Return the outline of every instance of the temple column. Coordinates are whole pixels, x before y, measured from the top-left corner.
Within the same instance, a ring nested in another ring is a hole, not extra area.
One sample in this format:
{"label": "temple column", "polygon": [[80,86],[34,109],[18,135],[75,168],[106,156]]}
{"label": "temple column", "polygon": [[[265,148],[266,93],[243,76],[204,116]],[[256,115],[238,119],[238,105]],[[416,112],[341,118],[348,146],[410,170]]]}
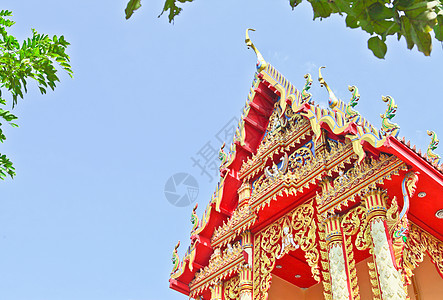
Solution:
{"label": "temple column", "polygon": [[239,289],[239,299],[242,300],[252,300],[253,298],[253,293],[252,270],[251,266],[248,264],[244,264],[241,269],[239,276],[240,276]]}
{"label": "temple column", "polygon": [[252,291],[253,287],[252,274],[252,254],[253,256],[252,247],[253,247],[252,242],[252,237],[251,233],[248,229],[241,234],[242,242],[242,246],[246,255],[245,256],[246,262],[242,267],[239,276],[240,276],[239,289],[240,300],[253,300]]}
{"label": "temple column", "polygon": [[221,281],[217,281],[217,282],[213,284],[210,288],[211,292],[211,300],[223,300],[223,282]]}
{"label": "temple column", "polygon": [[243,208],[245,206],[249,204],[249,200],[251,196],[251,185],[247,182],[243,182],[243,183],[240,187],[237,192],[239,196],[238,204],[239,208]]}
{"label": "temple column", "polygon": [[403,286],[400,273],[395,266],[392,246],[388,241],[388,232],[386,222],[386,193],[382,190],[371,190],[364,198],[367,211],[367,216],[370,229],[370,233],[372,241],[372,248],[375,259],[375,265],[377,270],[379,283],[382,295],[382,299],[388,299],[392,300],[397,299],[406,299],[407,296]]}
{"label": "temple column", "polygon": [[337,300],[349,300],[351,295],[350,288],[350,281],[347,274],[343,244],[340,222],[339,216],[331,216],[325,220],[326,238],[326,242],[328,251],[329,263],[329,269],[331,281],[332,299]]}

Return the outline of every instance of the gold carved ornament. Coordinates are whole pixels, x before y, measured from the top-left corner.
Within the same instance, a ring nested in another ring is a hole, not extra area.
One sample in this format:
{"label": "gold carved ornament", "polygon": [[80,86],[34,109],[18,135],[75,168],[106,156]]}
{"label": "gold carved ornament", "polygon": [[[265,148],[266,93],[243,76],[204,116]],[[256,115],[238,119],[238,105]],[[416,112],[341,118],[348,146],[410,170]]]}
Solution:
{"label": "gold carved ornament", "polygon": [[[357,206],[357,207],[349,211],[342,218],[341,225],[343,232],[344,237],[345,235],[346,250],[348,257],[352,256],[349,260],[348,270],[350,270],[351,288],[354,299],[360,299],[357,282],[355,263],[352,252],[351,236],[356,235],[355,246],[358,250],[364,250],[369,248],[370,253],[372,253],[372,240],[370,232],[370,226],[365,206]],[[376,266],[374,262],[368,262],[371,287],[374,299],[381,299],[381,291],[376,270]]]}
{"label": "gold carved ornament", "polygon": [[244,261],[243,254],[243,248],[240,242],[237,242],[232,245],[229,243],[226,249],[222,251],[220,248],[216,248],[210,258],[208,265],[196,272],[195,277],[190,283],[191,297],[198,295],[214,283],[229,277],[240,270]]}
{"label": "gold carved ornament", "polygon": [[235,300],[239,298],[239,284],[240,280],[239,276],[236,276],[224,282],[224,294],[225,300]]}
{"label": "gold carved ornament", "polygon": [[[320,272],[318,266],[319,254],[316,245],[316,233],[317,225],[314,216],[314,207],[310,204],[304,204],[295,209],[294,211],[281,218],[256,235],[254,243],[254,299],[266,299],[271,282],[271,273],[275,266],[276,260],[292,250],[299,248],[305,252],[305,257],[309,266],[310,266],[313,277],[316,281],[320,282]],[[292,239],[293,243],[288,241]],[[285,229],[289,227],[289,231]]]}
{"label": "gold carved ornament", "polygon": [[325,225],[320,225],[319,228],[319,234],[320,256],[320,262],[322,269],[321,275],[323,280],[322,281],[324,290],[324,294],[325,300],[332,300],[331,286],[329,261],[328,250],[326,239]]}
{"label": "gold carved ornament", "polygon": [[352,241],[352,236],[356,235],[356,248],[361,250],[368,248],[372,241],[369,234],[369,227],[367,223],[366,215],[366,211],[364,207],[358,206],[347,213],[343,216],[341,222],[341,226],[343,230],[348,268],[348,273],[351,283],[351,290],[353,299],[360,299],[359,288],[357,282],[357,278],[353,248]]}
{"label": "gold carved ornament", "polygon": [[406,277],[407,284],[411,284],[411,278],[413,274],[413,270],[423,261],[425,252],[427,253],[437,268],[437,269],[443,278],[443,243],[429,233],[412,223],[410,223],[409,234],[403,254],[403,266]]}
{"label": "gold carved ornament", "polygon": [[262,140],[256,154],[253,154],[252,158],[248,158],[243,164],[239,172],[240,178],[247,180],[251,179],[265,168],[267,161],[275,155],[284,151],[288,151],[291,147],[295,147],[300,141],[305,139],[307,135],[311,134],[309,127],[309,122],[304,118],[298,114],[294,114],[290,109],[285,112],[288,119],[285,118],[283,122],[279,116],[279,109],[275,109],[270,118],[265,137]]}
{"label": "gold carved ornament", "polygon": [[355,202],[358,196],[361,196],[373,189],[377,188],[377,184],[382,184],[385,180],[389,180],[394,175],[398,175],[401,170],[407,170],[407,166],[399,159],[392,155],[390,156],[382,153],[378,159],[368,158],[362,163],[350,169],[345,173],[334,179],[333,184],[334,189],[330,189],[317,196],[318,210],[325,217],[327,212],[333,212],[333,210],[342,208],[340,206],[346,206],[351,202]]}
{"label": "gold carved ornament", "polygon": [[370,233],[370,227],[367,218],[366,208],[362,206],[358,206],[351,210],[342,217],[341,225],[343,230],[343,234],[350,236],[357,234],[356,238],[355,245],[357,249],[362,251],[369,248],[371,253],[372,240]]}

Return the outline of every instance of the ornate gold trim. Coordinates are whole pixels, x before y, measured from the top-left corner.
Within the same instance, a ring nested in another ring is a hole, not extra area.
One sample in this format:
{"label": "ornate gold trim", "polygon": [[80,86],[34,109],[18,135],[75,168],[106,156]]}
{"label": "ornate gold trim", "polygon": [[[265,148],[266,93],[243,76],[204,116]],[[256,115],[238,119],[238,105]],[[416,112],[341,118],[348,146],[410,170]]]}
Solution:
{"label": "ornate gold trim", "polygon": [[192,297],[199,294],[201,292],[206,289],[215,282],[222,280],[238,272],[243,264],[244,263],[243,248],[240,242],[236,242],[232,247],[227,247],[223,252],[217,247],[211,257],[207,266],[201,269],[195,274],[195,278],[190,283],[190,296]]}
{"label": "ornate gold trim", "polygon": [[239,295],[239,286],[240,280],[239,276],[236,276],[224,282],[223,290],[224,298],[226,300],[234,300],[238,299]]}
{"label": "ornate gold trim", "polygon": [[374,263],[375,259],[373,257],[373,260],[374,261],[366,263],[368,264],[370,280],[371,284],[371,288],[373,295],[373,299],[376,300],[381,300],[381,292],[380,285],[378,279],[376,267],[376,264]]}
{"label": "ornate gold trim", "polygon": [[443,271],[443,242],[442,242],[431,234],[427,232],[414,223],[410,222],[409,234],[403,254],[403,267],[407,284],[411,284],[411,278],[413,274],[413,270],[423,261],[425,252],[427,253],[437,268],[442,277]]}
{"label": "ornate gold trim", "polygon": [[334,189],[329,189],[327,192],[317,196],[317,203],[320,204],[318,208],[320,214],[325,217],[328,212],[331,213],[340,209],[341,206],[347,206],[349,202],[355,201],[357,196],[360,196],[372,189],[376,188],[376,184],[382,184],[385,180],[390,179],[392,175],[396,175],[402,170],[406,170],[407,166],[399,159],[394,156],[390,156],[383,154],[381,154],[378,160],[370,158],[361,164],[354,167],[341,176],[335,178],[332,185]]}
{"label": "ornate gold trim", "polygon": [[320,273],[318,264],[319,254],[316,245],[316,237],[317,225],[314,216],[314,209],[312,204],[303,204],[264,229],[255,235],[254,248],[254,299],[267,299],[267,295],[271,282],[271,272],[274,268],[276,259],[287,253],[291,250],[296,250],[298,245],[305,253],[305,257],[309,266],[310,266],[313,277],[316,281],[320,282]]}

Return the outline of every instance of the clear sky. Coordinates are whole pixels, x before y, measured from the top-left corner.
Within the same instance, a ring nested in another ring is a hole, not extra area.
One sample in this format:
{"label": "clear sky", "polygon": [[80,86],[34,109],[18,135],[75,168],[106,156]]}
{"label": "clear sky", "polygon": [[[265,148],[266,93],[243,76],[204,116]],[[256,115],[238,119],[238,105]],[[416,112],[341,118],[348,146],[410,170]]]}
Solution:
{"label": "clear sky", "polygon": [[[191,206],[175,207],[166,200],[163,187],[170,176],[179,172],[191,174],[199,182],[198,211],[201,215],[215,188],[216,180],[201,174],[191,160],[207,142],[218,148],[222,144],[215,136],[233,117],[238,117],[247,97],[255,69],[256,55],[244,45],[245,28],[256,28],[250,37],[266,59],[300,89],[304,86],[303,74],[311,71],[314,81],[311,91],[316,102],[326,106],[328,93],[317,84],[318,67],[326,65],[323,76],[339,98],[349,101],[348,85],[358,85],[361,97],[357,110],[379,128],[386,104],[381,101],[381,95],[392,95],[398,105],[397,116],[392,120],[401,125],[400,136],[405,136],[424,151],[430,141],[425,130],[433,129],[443,137],[442,110],[442,44],[435,43],[431,58],[407,49],[404,40],[389,39],[386,60],[378,60],[367,48],[368,33],[344,28],[344,19],[338,16],[321,21],[313,21],[311,7],[305,2],[292,12],[287,0],[201,1],[186,5],[174,25],[168,24],[167,17],[158,18],[163,2],[142,0],[143,7],[127,22],[124,18],[125,1],[3,0],[1,9],[13,10],[16,23],[11,32],[21,39],[29,36],[33,27],[42,33],[62,35],[72,44],[69,48],[75,79],[61,74],[61,82],[55,91],[42,96],[33,88],[15,110],[20,128],[7,129],[8,140],[0,147],[15,163],[18,177],[1,182],[0,213],[0,300],[123,300],[188,299],[168,288],[172,249],[178,240],[182,240],[181,257],[189,244]],[[443,147],[436,152],[443,154]]]}

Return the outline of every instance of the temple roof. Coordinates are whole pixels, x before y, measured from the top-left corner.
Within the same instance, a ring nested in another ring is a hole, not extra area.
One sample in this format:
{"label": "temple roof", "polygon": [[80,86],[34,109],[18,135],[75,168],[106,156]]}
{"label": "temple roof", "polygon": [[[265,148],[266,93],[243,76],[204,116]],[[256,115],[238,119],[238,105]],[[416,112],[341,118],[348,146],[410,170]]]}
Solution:
{"label": "temple roof", "polygon": [[[257,68],[243,112],[232,143],[228,152],[221,150],[220,181],[200,220],[193,211],[195,225],[191,235],[191,243],[184,257],[174,269],[170,279],[170,287],[185,294],[190,295],[190,282],[195,285],[197,272],[207,265],[216,248],[223,247],[235,241],[243,230],[250,229],[259,230],[306,199],[316,197],[321,176],[314,177],[299,188],[289,202],[274,203],[268,208],[271,200],[276,199],[281,195],[275,195],[252,212],[239,207],[238,192],[244,182],[252,183],[259,173],[271,166],[273,162],[262,159],[264,153],[278,161],[282,156],[281,149],[291,149],[296,144],[321,143],[322,132],[350,155],[341,163],[360,165],[382,155],[399,158],[399,174],[403,175],[408,171],[419,172],[418,192],[410,204],[409,215],[412,221],[439,239],[443,241],[443,220],[435,217],[435,213],[442,208],[443,200],[440,195],[443,185],[443,166],[439,156],[433,153],[438,143],[435,133],[427,132],[432,138],[430,146],[424,154],[408,141],[398,137],[400,127],[390,120],[395,116],[397,105],[391,96],[381,97],[387,105],[386,111],[382,116],[382,128],[378,130],[354,110],[359,98],[357,87],[348,87],[352,94],[351,100],[348,104],[338,99],[329,87],[319,69],[319,83],[329,91],[329,108],[323,108],[315,104],[308,92],[312,82],[311,75],[305,75],[306,84],[301,91],[296,88],[270,64],[266,62],[249,37],[247,29],[246,36],[246,44],[255,51],[257,58]],[[289,111],[298,117],[297,128],[285,143],[267,138],[271,129],[279,123]],[[402,205],[401,182],[402,176],[386,177],[384,183],[374,182],[383,188],[392,187],[390,197],[397,197]],[[318,214],[334,213],[334,208],[326,208]],[[225,266],[231,266],[234,262],[227,261]],[[324,172],[339,172],[332,168]],[[221,269],[217,272],[233,271]],[[176,249],[173,257],[178,258]],[[234,260],[238,256],[228,256]],[[204,290],[207,286],[202,286],[199,290]]]}

